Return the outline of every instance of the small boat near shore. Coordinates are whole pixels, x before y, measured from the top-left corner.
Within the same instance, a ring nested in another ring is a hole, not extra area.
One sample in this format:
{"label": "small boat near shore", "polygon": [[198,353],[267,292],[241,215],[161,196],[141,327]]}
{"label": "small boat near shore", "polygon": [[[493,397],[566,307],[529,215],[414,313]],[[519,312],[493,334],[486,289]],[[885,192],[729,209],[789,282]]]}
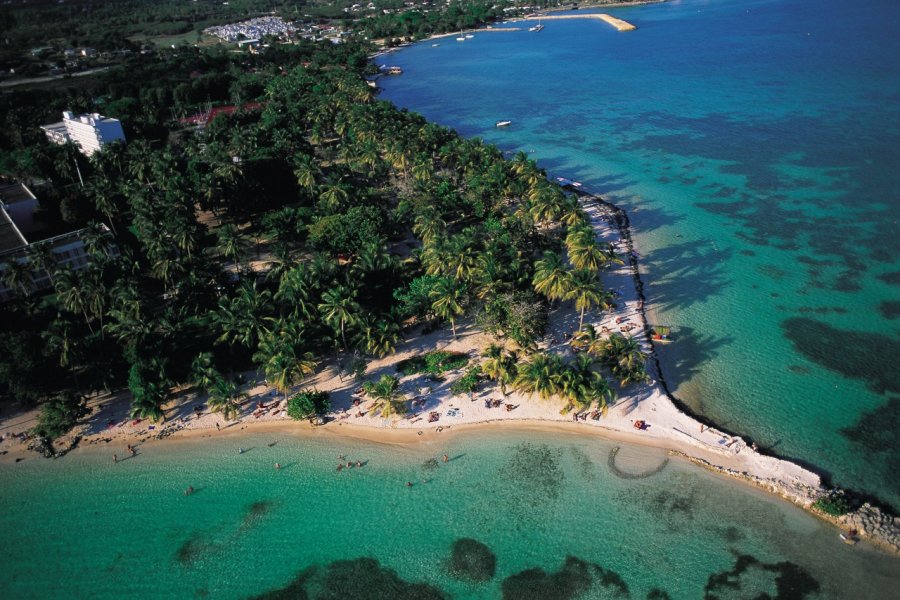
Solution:
{"label": "small boat near shore", "polygon": [[575,181],[562,177],[557,177],[556,179],[562,187],[567,187],[578,188],[582,187],[582,183]]}
{"label": "small boat near shore", "polygon": [[672,339],[670,327],[662,326],[653,325],[650,329],[651,337],[655,343],[671,343],[676,340]]}
{"label": "small boat near shore", "polygon": [[529,32],[539,32],[543,30],[544,26],[539,22],[537,25],[533,26],[528,29]]}
{"label": "small boat near shore", "polygon": [[464,37],[462,31],[460,31],[460,35],[456,38],[456,41],[460,42],[464,42],[466,39],[466,37]]}
{"label": "small boat near shore", "polygon": [[465,37],[467,39],[471,39],[475,37],[473,34],[466,34]]}
{"label": "small boat near shore", "polygon": [[500,128],[505,127],[511,125],[512,121],[508,120],[500,120],[502,121],[497,121],[494,126]]}

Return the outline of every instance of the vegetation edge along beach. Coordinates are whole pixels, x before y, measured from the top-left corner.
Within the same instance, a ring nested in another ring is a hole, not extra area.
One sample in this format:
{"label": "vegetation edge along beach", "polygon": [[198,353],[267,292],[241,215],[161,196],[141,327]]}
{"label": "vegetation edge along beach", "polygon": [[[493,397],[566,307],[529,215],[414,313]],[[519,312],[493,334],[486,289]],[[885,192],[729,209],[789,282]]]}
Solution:
{"label": "vegetation edge along beach", "polygon": [[[38,220],[58,236],[78,225],[88,259],[77,267],[58,264],[39,242],[6,257],[3,275],[10,301],[4,305],[4,404],[38,405],[13,425],[18,436],[4,435],[5,463],[21,458],[27,446],[57,457],[80,443],[148,442],[190,427],[218,428],[218,419],[243,423],[289,417],[336,420],[326,430],[352,423],[440,432],[475,415],[478,421],[579,420],[584,431],[616,430],[630,441],[664,443],[718,470],[750,480],[804,506],[845,514],[852,498],[821,488],[818,476],[798,465],[756,453],[746,441],[694,419],[671,403],[660,374],[644,369],[651,335],[625,213],[597,198],[565,192],[524,154],[510,160],[479,140],[467,140],[375,99],[362,75],[374,75],[367,46],[306,43],[253,56],[179,49],[148,53],[60,97],[22,89],[4,96],[4,107],[18,125],[3,138],[3,171],[37,191],[42,203]],[[69,110],[101,111],[124,121],[129,140],[87,158],[75,144],[51,146],[36,127]],[[897,551],[899,539],[891,518],[865,503],[856,512],[834,520]],[[233,103],[216,119],[204,105],[211,95]],[[172,120],[172,104],[199,112]],[[141,81],[157,82],[148,92],[136,89]]]}

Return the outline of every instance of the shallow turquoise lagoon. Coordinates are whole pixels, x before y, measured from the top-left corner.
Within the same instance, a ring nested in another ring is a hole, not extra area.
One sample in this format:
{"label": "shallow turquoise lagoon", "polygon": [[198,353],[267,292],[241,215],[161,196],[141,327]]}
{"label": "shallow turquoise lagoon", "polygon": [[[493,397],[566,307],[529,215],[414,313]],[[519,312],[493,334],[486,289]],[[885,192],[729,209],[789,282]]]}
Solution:
{"label": "shallow turquoise lagoon", "polygon": [[[332,598],[567,598],[646,597],[656,588],[673,598],[756,597],[763,592],[779,598],[889,598],[900,582],[896,559],[862,546],[850,548],[839,541],[836,530],[788,504],[664,455],[663,451],[625,446],[615,458],[618,475],[609,469],[610,442],[581,436],[507,430],[493,433],[472,433],[409,447],[284,436],[213,437],[199,443],[174,441],[145,445],[138,456],[113,464],[107,451],[91,448],[56,461],[34,458],[0,469],[0,529],[3,533],[0,592],[4,598],[90,597],[95,598],[242,598],[282,589],[305,571],[302,590],[335,592]],[[473,582],[450,569],[454,543],[466,537],[480,542],[463,555],[486,580]],[[338,454],[365,465],[337,472]],[[196,491],[189,497],[182,493],[190,484]],[[371,595],[352,595],[360,587]]]}
{"label": "shallow turquoise lagoon", "polygon": [[[900,379],[896,365],[900,352],[900,233],[896,224],[900,213],[900,2],[877,0],[861,4],[835,0],[683,0],[609,11],[638,25],[638,31],[621,33],[598,21],[547,21],[541,33],[486,33],[460,44],[451,38],[420,44],[378,60],[403,67],[403,76],[381,79],[382,97],[469,136],[480,136],[508,151],[526,151],[553,175],[573,178],[630,210],[652,306],[650,320],[673,327],[679,341],[661,350],[665,375],[683,401],[720,424],[782,454],[815,464],[837,484],[863,490],[900,508]],[[508,129],[493,127],[502,118],[514,122]]]}

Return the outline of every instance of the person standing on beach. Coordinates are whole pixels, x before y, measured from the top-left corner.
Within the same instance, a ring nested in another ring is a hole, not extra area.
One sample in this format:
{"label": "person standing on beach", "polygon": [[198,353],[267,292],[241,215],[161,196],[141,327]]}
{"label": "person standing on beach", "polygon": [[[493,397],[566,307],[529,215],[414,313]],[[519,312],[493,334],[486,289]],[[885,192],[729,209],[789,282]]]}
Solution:
{"label": "person standing on beach", "polygon": [[216,424],[217,431],[221,431],[220,425],[217,421]]}

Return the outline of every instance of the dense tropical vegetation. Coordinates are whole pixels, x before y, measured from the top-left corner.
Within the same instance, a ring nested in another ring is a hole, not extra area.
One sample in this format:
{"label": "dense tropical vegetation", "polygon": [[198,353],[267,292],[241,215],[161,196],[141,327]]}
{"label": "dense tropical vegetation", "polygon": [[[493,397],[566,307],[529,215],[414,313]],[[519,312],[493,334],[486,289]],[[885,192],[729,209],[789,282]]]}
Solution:
{"label": "dense tropical vegetation", "polygon": [[[483,376],[532,394],[562,397],[569,407],[604,406],[612,392],[599,370],[603,367],[623,383],[642,380],[643,356],[635,342],[614,336],[568,365],[558,355],[536,352],[552,306],[571,301],[583,321],[587,312],[612,305],[599,272],[616,258],[609,248],[598,245],[578,201],[547,181],[544,173],[522,153],[507,161],[499,150],[478,140],[468,140],[378,99],[364,79],[368,46],[307,43],[249,57],[177,49],[135,66],[130,78],[114,71],[87,90],[73,90],[58,97],[18,91],[1,97],[11,126],[0,138],[0,167],[36,189],[51,231],[84,226],[90,265],[80,271],[61,269],[35,252],[32,264],[53,278],[50,293],[37,293],[26,270],[7,263],[2,276],[18,297],[0,307],[0,397],[2,404],[47,402],[47,436],[56,436],[92,391],[129,388],[135,417],[161,420],[176,387],[187,383],[208,394],[210,407],[229,419],[238,414],[244,395],[238,372],[255,369],[285,397],[327,361],[340,362],[348,374],[361,375],[368,360],[389,355],[420,325],[426,332],[446,324],[455,338],[462,320],[515,345],[515,353],[492,346],[480,371],[469,370],[462,391],[471,391]],[[129,144],[110,147],[88,159],[71,146],[50,146],[36,128],[63,108],[104,111],[127,121]],[[166,108],[182,94],[186,107],[205,93],[219,100],[254,100],[259,107],[216,118],[200,131],[171,120]],[[383,377],[370,391],[382,416],[403,413],[403,403],[395,385]],[[424,370],[439,372],[466,365],[435,356],[423,357]]]}

